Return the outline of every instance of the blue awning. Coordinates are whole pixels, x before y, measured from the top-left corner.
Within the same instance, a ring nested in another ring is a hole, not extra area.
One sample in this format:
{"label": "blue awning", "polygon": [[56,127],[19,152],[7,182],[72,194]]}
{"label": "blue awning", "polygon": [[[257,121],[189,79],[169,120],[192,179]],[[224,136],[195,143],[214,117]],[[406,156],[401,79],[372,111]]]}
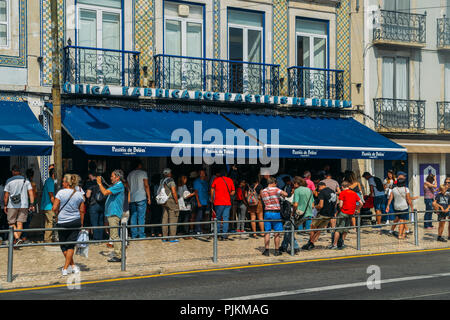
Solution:
{"label": "blue awning", "polygon": [[71,105],[63,105],[61,110],[63,126],[74,140],[74,144],[89,154],[94,155],[127,156],[164,156],[187,157],[204,157],[208,155],[213,157],[224,156],[244,158],[252,157],[256,158],[258,150],[262,150],[262,146],[258,145],[257,141],[247,136],[239,129],[218,114],[208,113],[165,111],[111,107],[95,107]]}
{"label": "blue awning", "polygon": [[315,158],[336,159],[340,158],[353,159],[369,159],[402,160],[408,159],[406,149],[351,118],[300,117],[228,114],[223,115],[244,130],[253,129],[257,131],[259,141],[264,144],[268,154],[273,157],[277,151],[280,158]]}
{"label": "blue awning", "polygon": [[0,101],[0,156],[35,156],[50,155],[52,151],[53,142],[35,116],[26,102],[20,102]]}

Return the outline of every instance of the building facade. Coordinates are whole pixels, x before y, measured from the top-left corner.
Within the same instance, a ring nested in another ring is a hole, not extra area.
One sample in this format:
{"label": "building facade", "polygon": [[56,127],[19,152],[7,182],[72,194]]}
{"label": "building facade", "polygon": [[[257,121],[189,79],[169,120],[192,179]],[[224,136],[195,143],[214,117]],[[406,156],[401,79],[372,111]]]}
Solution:
{"label": "building facade", "polygon": [[[448,132],[449,120],[449,105],[447,101],[450,97],[450,54],[448,50],[450,1],[444,0],[367,0],[363,2],[365,7],[364,28],[364,80],[366,125],[408,149],[408,161],[372,161],[368,164],[378,176],[385,176],[388,169],[407,171],[412,195],[423,196],[423,182],[429,172],[438,175],[438,183],[441,184],[450,170],[450,158],[448,154],[450,145]],[[417,201],[418,208],[424,209],[423,201]]]}

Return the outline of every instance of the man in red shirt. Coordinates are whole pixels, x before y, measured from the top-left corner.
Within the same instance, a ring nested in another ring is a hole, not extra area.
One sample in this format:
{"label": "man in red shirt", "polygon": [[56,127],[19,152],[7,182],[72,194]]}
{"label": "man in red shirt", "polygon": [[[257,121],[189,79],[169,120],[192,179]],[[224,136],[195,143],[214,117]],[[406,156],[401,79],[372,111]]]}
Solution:
{"label": "man in red shirt", "polygon": [[[349,189],[350,184],[346,180],[342,184],[343,191],[339,194],[339,203],[340,211],[337,216],[337,228],[350,227],[351,225],[351,219],[355,213],[360,211],[361,205],[361,200],[356,192]],[[333,245],[329,249],[341,249],[345,248],[344,241],[346,236],[348,232],[348,229],[342,229],[335,232]],[[339,248],[337,245],[340,235],[342,233],[342,244]]]}
{"label": "man in red shirt", "polygon": [[[214,212],[218,221],[220,221],[223,217],[223,221],[227,221],[229,220],[231,204],[231,198],[235,193],[235,188],[232,179],[226,177],[226,172],[222,171],[214,180],[211,186],[211,202],[213,205],[213,214]],[[221,233],[221,232],[226,233],[228,232],[228,223],[223,223],[219,225],[218,232]],[[228,235],[219,236],[219,240],[228,240]]]}

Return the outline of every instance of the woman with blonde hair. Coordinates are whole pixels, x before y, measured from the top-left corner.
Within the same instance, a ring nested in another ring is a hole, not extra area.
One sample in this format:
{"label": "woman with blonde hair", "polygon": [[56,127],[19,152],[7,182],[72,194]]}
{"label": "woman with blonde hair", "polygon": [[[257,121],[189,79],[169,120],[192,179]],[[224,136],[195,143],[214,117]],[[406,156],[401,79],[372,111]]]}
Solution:
{"label": "woman with blonde hair", "polygon": [[[60,242],[73,242],[77,241],[79,230],[83,225],[85,211],[84,198],[82,193],[76,190],[79,182],[77,175],[67,174],[63,177],[62,186],[63,188],[56,195],[52,210],[57,216],[57,228],[65,228],[70,229],[75,228],[75,230],[59,230],[58,233]],[[70,272],[77,273],[81,270],[74,263],[73,259],[75,244],[62,244],[61,249],[65,257],[65,263],[62,269],[62,275],[65,276]]]}

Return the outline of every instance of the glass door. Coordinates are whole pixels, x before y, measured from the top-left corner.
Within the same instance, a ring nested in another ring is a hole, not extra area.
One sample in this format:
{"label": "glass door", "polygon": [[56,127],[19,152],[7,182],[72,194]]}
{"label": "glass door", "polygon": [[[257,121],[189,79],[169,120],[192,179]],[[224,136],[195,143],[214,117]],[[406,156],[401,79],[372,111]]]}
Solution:
{"label": "glass door", "polygon": [[189,5],[189,14],[186,16],[179,16],[178,9],[179,4],[171,2],[165,2],[165,54],[177,57],[169,57],[164,60],[165,76],[165,81],[170,88],[194,90],[201,90],[202,86],[204,71],[205,73],[203,60],[194,58],[201,58],[203,54],[203,9],[201,6]]}

